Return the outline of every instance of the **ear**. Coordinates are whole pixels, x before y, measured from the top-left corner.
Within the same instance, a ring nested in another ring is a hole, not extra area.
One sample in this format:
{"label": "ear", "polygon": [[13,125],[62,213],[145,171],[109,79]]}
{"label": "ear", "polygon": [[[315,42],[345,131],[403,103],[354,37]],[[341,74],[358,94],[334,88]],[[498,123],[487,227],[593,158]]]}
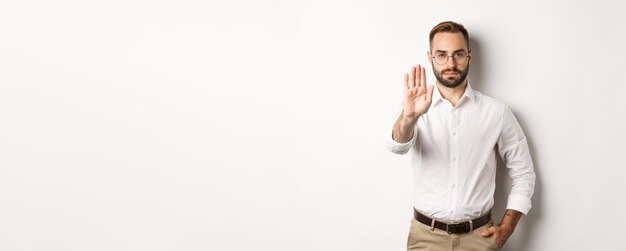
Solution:
{"label": "ear", "polygon": [[468,55],[469,59],[468,63],[471,62],[472,57],[472,53],[471,49],[468,49]]}
{"label": "ear", "polygon": [[427,57],[430,64],[432,65],[433,61],[432,63],[432,56],[430,51],[427,51]]}

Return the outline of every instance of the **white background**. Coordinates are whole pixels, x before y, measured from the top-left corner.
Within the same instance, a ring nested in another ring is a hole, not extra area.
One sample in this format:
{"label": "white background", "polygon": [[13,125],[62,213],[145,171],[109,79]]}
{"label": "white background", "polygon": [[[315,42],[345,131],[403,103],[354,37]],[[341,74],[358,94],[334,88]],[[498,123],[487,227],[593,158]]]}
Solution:
{"label": "white background", "polygon": [[[538,178],[531,212],[524,218],[504,250],[617,250],[623,247],[625,201],[624,162],[626,135],[624,113],[626,51],[625,4],[615,1],[423,1],[243,1],[5,1],[0,4],[0,250],[405,250],[411,211],[410,157],[391,154],[384,147],[383,138],[399,113],[402,75],[415,63],[427,64],[428,31],[440,21],[455,20],[469,28],[474,55],[469,77],[473,87],[510,105],[527,135]],[[501,218],[507,192],[507,175],[499,169],[496,220]]]}

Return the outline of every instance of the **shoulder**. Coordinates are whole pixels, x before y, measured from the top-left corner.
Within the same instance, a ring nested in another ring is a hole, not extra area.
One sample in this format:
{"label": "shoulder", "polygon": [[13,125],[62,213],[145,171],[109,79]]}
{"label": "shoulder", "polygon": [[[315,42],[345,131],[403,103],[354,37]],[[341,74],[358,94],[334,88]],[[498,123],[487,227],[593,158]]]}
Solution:
{"label": "shoulder", "polygon": [[501,100],[487,95],[479,91],[475,90],[474,89],[474,93],[476,101],[479,104],[484,108],[498,113],[503,114],[506,110],[510,109],[507,103]]}

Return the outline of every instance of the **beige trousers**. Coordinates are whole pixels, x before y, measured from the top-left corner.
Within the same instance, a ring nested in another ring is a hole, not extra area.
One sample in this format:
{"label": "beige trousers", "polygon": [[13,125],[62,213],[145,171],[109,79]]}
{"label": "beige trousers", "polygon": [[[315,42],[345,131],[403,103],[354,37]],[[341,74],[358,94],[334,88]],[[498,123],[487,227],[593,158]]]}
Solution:
{"label": "beige trousers", "polygon": [[475,229],[471,232],[462,234],[449,234],[445,231],[435,228],[434,231],[431,227],[412,219],[407,244],[407,250],[412,251],[491,251],[499,249],[494,236],[486,237],[482,237],[481,233],[493,225],[492,221],[479,228]]}

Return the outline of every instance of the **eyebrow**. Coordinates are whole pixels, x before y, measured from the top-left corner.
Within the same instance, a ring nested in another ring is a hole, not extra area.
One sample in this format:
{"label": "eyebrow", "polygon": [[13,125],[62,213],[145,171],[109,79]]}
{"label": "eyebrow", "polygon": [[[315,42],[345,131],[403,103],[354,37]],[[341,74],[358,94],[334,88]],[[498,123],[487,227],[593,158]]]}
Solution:
{"label": "eyebrow", "polygon": [[[435,53],[446,53],[449,51],[443,50],[436,50]],[[459,49],[452,52],[453,53],[459,52],[462,51],[466,52],[465,51],[464,49]]]}

